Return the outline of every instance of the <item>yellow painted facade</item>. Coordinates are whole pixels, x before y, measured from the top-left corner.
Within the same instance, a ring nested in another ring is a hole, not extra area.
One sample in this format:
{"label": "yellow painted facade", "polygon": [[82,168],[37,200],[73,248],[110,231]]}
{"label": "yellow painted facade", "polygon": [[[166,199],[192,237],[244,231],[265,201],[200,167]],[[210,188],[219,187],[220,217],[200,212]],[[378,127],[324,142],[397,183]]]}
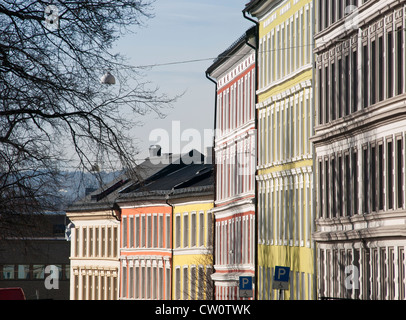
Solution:
{"label": "yellow painted facade", "polygon": [[[274,1],[264,0],[249,8],[248,12],[259,21],[259,28],[257,108],[258,130],[258,171],[257,175],[258,205],[257,209],[258,227],[258,254],[257,277],[258,299],[290,299],[305,300],[314,299],[314,250],[311,237],[313,221],[313,173],[312,149],[309,139],[312,134],[314,119],[312,85],[313,1],[306,0]],[[279,291],[272,289],[272,280],[275,266],[286,266],[291,268],[289,287],[281,297]]]}
{"label": "yellow painted facade", "polygon": [[212,289],[210,276],[212,272],[213,263],[212,246],[213,239],[212,216],[213,200],[201,200],[191,199],[190,203],[178,203],[173,205],[173,242],[172,295],[172,299],[179,300],[211,299],[212,295]]}

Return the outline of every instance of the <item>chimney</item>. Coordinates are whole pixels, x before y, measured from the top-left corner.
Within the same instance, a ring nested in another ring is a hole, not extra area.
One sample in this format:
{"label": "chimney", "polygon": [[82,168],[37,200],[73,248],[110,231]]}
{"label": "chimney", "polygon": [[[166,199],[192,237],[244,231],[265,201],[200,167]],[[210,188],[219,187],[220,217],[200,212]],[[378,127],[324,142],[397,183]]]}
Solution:
{"label": "chimney", "polygon": [[151,145],[149,148],[149,154],[150,158],[159,156],[160,158],[161,154],[161,146],[159,145]]}

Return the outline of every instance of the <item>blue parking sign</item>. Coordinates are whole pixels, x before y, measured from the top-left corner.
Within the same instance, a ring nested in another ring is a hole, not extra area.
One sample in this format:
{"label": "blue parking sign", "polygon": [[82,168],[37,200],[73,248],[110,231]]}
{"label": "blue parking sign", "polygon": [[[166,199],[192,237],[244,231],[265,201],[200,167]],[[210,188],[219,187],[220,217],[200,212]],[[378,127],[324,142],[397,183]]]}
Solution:
{"label": "blue parking sign", "polygon": [[273,279],[272,286],[273,289],[288,290],[289,284],[290,267],[275,266],[275,271]]}
{"label": "blue parking sign", "polygon": [[239,289],[242,290],[252,290],[252,277],[250,276],[240,276],[239,281]]}
{"label": "blue parking sign", "polygon": [[253,295],[253,277],[251,276],[240,276],[239,279],[239,296],[242,297],[252,297]]}
{"label": "blue parking sign", "polygon": [[274,281],[288,282],[289,281],[289,277],[290,269],[289,267],[276,266],[275,269]]}

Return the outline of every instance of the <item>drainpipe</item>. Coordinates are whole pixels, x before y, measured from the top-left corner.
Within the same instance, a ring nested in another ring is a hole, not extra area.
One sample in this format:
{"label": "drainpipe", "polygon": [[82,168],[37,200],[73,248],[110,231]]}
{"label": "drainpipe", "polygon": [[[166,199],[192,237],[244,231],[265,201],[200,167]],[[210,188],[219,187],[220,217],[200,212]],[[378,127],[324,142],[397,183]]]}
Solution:
{"label": "drainpipe", "polygon": [[[255,50],[255,91],[257,91],[258,89],[258,50],[257,50],[259,42],[259,22],[247,16],[246,8],[242,12],[244,18],[254,23],[256,28],[255,29],[255,47],[249,44],[247,38],[245,43]],[[254,195],[255,217],[255,237],[254,241],[255,245],[255,282],[257,285],[258,273],[258,227],[257,210],[257,206],[258,188],[256,180],[254,179],[255,184],[254,185],[254,191],[255,197]],[[258,126],[258,118],[257,113],[255,108],[254,116],[255,122],[255,131]],[[255,286],[255,294],[254,298],[258,301],[258,296],[259,294],[257,286]],[[255,93],[255,107],[259,99],[256,92]],[[255,167],[255,179],[257,174],[257,162]],[[256,142],[258,141],[258,137],[256,137]],[[258,149],[256,145],[256,154]],[[255,159],[258,159],[257,155]]]}
{"label": "drainpipe", "polygon": [[[206,78],[211,81],[215,84],[215,104],[214,121],[214,129],[216,129],[216,125],[217,111],[217,91],[218,85],[216,81],[212,78],[209,75],[207,71],[206,72]],[[213,139],[214,141],[214,138]],[[214,148],[214,145],[213,146]]]}
{"label": "drainpipe", "polygon": [[170,195],[172,194],[174,190],[172,189],[169,193],[165,195],[165,201],[167,205],[171,207],[171,222],[172,220],[171,227],[171,234],[172,232],[171,241],[171,267],[170,278],[171,276],[170,285],[170,300],[173,300],[173,293],[172,278],[173,278],[172,274],[174,270],[173,269],[173,246],[174,240],[173,242],[174,233],[173,226],[173,222],[174,206],[170,203],[169,202]]}
{"label": "drainpipe", "polygon": [[[216,81],[210,77],[207,71],[206,72],[206,78],[211,81],[215,84],[215,101],[214,106],[215,104],[214,119],[214,131],[213,140],[212,159],[211,159],[213,166],[214,185],[213,192],[213,208],[215,207],[215,203],[217,192],[217,185],[216,181],[217,173],[217,168],[215,159],[215,140],[216,132],[217,126],[216,128],[217,112],[217,93],[218,85]],[[215,233],[216,227],[215,229],[216,224],[213,212],[212,215],[212,247],[213,245],[212,251],[213,273],[214,271],[214,266],[216,262],[215,260],[216,258],[215,251],[216,231]],[[215,286],[214,286],[212,294],[213,300],[215,296]]]}

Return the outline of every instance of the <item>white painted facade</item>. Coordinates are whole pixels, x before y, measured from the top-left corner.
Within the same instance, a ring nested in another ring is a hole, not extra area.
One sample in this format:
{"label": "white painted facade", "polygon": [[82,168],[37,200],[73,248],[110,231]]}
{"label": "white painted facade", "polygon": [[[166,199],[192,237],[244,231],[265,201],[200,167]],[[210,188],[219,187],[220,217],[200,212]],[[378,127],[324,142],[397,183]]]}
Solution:
{"label": "white painted facade", "polygon": [[215,219],[214,270],[212,276],[215,286],[215,300],[238,299],[238,286],[239,276],[245,275],[250,276],[255,276],[255,205],[254,201],[255,191],[256,145],[255,114],[255,50],[244,42],[249,39],[253,45],[253,36],[246,36],[240,38],[226,53],[226,57],[219,56],[220,62],[211,67],[210,76],[217,80],[217,102],[215,140],[216,186],[215,206],[212,210]]}
{"label": "white painted facade", "polygon": [[328,13],[325,8],[326,2],[317,1],[317,31],[315,38],[316,68],[316,82],[315,93],[317,117],[313,140],[316,155],[315,162],[317,193],[317,207],[316,232],[312,235],[317,244],[318,298],[386,299],[391,300],[406,299],[406,260],[405,256],[406,234],[406,190],[405,186],[406,150],[406,75],[405,71],[406,5],[397,1],[358,1],[358,7],[345,17],[345,7],[337,7],[340,2],[328,1]]}

